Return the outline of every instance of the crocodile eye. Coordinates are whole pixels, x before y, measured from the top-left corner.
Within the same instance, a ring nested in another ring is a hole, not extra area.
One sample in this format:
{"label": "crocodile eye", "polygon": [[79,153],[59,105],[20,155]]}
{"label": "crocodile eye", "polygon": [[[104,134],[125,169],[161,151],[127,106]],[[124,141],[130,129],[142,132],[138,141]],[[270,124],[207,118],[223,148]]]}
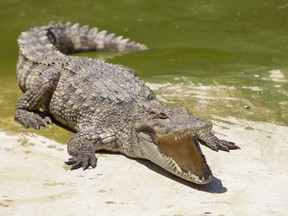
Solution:
{"label": "crocodile eye", "polygon": [[159,112],[152,110],[150,110],[148,111],[152,118],[155,119],[166,119],[169,117],[163,112]]}
{"label": "crocodile eye", "polygon": [[161,119],[167,119],[168,117],[165,113],[161,112],[162,113],[157,114],[157,117]]}

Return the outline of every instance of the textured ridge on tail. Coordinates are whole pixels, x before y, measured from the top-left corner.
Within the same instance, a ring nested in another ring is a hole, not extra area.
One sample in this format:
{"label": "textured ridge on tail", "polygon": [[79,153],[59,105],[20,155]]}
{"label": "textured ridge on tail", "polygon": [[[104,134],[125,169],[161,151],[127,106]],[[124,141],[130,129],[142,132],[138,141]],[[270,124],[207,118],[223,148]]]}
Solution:
{"label": "textured ridge on tail", "polygon": [[[88,25],[81,26],[77,23],[72,25],[70,22],[63,24],[61,22],[54,24],[52,21],[49,25],[34,27],[27,31],[21,33],[18,39],[19,49],[19,56],[16,73],[20,88],[24,92],[30,89],[44,70],[48,70],[50,65],[54,65],[60,68],[64,68],[75,72],[83,60],[74,56],[70,56],[64,55],[78,52],[93,51],[129,51],[146,50],[149,48],[142,44],[131,41],[129,39],[125,39],[121,36],[117,36],[114,34],[108,34],[106,30],[100,31],[96,28],[89,29]],[[100,64],[99,60],[94,59],[90,61],[87,57],[86,62],[94,61],[94,65],[96,61]]]}
{"label": "textured ridge on tail", "polygon": [[18,40],[20,51],[23,55],[33,61],[33,60],[41,62],[41,57],[44,50],[47,55],[56,54],[59,58],[61,55],[57,50],[65,54],[89,51],[130,51],[145,50],[149,49],[147,46],[133,41],[129,41],[129,39],[122,36],[117,36],[113,33],[108,34],[106,30],[100,31],[95,27],[90,29],[87,24],[81,27],[78,23],[72,25],[69,21],[65,25],[60,22],[55,24],[52,22],[47,26],[35,27],[25,32],[22,32]]}
{"label": "textured ridge on tail", "polygon": [[66,54],[78,52],[89,51],[125,51],[142,50],[146,50],[149,48],[142,44],[131,41],[127,38],[123,38],[123,36],[117,36],[113,33],[108,34],[106,30],[99,31],[97,27],[89,28],[88,25],[81,26],[77,23],[72,25],[70,22],[63,24],[60,22],[55,25],[52,21],[48,26],[48,36],[50,40],[57,48],[57,49]]}

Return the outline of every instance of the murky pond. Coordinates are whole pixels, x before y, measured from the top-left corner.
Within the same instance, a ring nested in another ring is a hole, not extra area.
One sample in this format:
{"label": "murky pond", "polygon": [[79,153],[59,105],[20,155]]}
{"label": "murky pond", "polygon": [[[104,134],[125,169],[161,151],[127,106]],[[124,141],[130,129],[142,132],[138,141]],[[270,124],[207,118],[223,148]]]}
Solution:
{"label": "murky pond", "polygon": [[265,121],[277,124],[287,125],[288,109],[287,93],[288,87],[287,81],[288,71],[288,45],[287,29],[288,19],[288,2],[284,0],[249,1],[233,2],[225,0],[213,1],[183,1],[179,2],[155,1],[138,1],[128,0],[116,4],[111,1],[97,1],[97,4],[92,1],[16,1],[2,1],[0,11],[1,45],[0,59],[1,87],[1,128],[15,130],[23,130],[19,126],[14,124],[12,120],[15,102],[20,94],[15,77],[15,67],[18,49],[16,41],[20,32],[34,26],[46,24],[51,20],[57,20],[76,22],[109,30],[146,44],[151,47],[151,51],[120,54],[104,53],[99,54],[95,53],[83,54],[92,57],[101,57],[112,63],[118,63],[132,67],[153,88],[160,99],[169,105],[178,104],[188,106],[191,111],[199,117],[213,119],[213,116],[234,117],[258,121]]}

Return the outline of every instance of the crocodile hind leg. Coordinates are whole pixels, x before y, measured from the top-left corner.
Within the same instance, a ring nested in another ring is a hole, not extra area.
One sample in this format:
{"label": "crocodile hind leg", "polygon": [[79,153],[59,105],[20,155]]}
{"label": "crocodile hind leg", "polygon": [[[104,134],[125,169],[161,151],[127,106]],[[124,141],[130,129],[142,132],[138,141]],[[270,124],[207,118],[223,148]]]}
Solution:
{"label": "crocodile hind leg", "polygon": [[72,157],[65,162],[67,165],[71,165],[71,170],[77,169],[81,167],[85,170],[90,166],[93,168],[95,168],[97,164],[97,159],[95,155],[96,150],[101,150],[99,149],[107,150],[111,150],[116,145],[115,138],[114,134],[107,131],[103,132],[98,129],[89,129],[91,130],[82,131],[77,133],[69,140],[67,148],[68,152]]}
{"label": "crocodile hind leg", "polygon": [[35,85],[30,89],[23,94],[19,99],[16,105],[16,109],[14,118],[18,122],[27,128],[32,127],[38,130],[42,126],[48,127],[52,122],[50,118],[43,113],[39,111],[40,107],[47,105],[49,102],[54,91],[57,85],[60,75],[61,74],[50,69],[43,72],[39,77]]}
{"label": "crocodile hind leg", "polygon": [[201,131],[197,133],[198,137],[200,140],[201,141],[205,143],[203,144],[207,146],[210,148],[215,151],[221,150],[229,152],[229,150],[235,149],[239,149],[241,147],[239,147],[232,142],[224,140],[221,140],[214,135],[211,131]]}

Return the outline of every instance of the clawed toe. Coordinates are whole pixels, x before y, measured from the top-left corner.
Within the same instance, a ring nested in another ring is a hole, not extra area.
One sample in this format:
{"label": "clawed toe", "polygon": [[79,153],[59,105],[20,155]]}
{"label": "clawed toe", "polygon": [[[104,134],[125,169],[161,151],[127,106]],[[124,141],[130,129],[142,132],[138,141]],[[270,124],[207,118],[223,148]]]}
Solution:
{"label": "clawed toe", "polygon": [[211,133],[210,132],[209,137],[211,139],[205,139],[205,137],[202,137],[202,139],[200,139],[200,142],[213,150],[218,152],[220,150],[228,152],[231,150],[241,149],[240,148],[240,147],[235,144],[235,143],[224,140],[221,140],[219,139]]}
{"label": "clawed toe", "polygon": [[211,131],[200,131],[202,132],[198,133],[199,139],[201,143],[207,146],[213,150],[216,151],[220,150],[228,152],[231,150],[240,149],[235,143],[229,141],[223,140],[218,139]]}
{"label": "clawed toe", "polygon": [[90,165],[93,168],[95,168],[97,164],[97,157],[96,159],[95,155],[91,156],[78,155],[68,159],[69,160],[64,163],[71,166],[71,170],[74,170],[82,167],[84,171],[85,170],[88,169]]}
{"label": "clawed toe", "polygon": [[218,148],[219,149],[224,151],[229,152],[229,150],[232,150],[239,149],[241,148],[236,145],[235,144],[235,143],[224,140],[218,140],[217,144]]}
{"label": "clawed toe", "polygon": [[52,124],[50,117],[46,116],[45,117],[43,113],[42,116],[40,113],[36,112],[31,112],[24,110],[17,110],[15,116],[15,120],[21,124],[26,128],[32,127],[33,128],[39,130],[41,126],[46,127],[50,127],[48,126]]}

